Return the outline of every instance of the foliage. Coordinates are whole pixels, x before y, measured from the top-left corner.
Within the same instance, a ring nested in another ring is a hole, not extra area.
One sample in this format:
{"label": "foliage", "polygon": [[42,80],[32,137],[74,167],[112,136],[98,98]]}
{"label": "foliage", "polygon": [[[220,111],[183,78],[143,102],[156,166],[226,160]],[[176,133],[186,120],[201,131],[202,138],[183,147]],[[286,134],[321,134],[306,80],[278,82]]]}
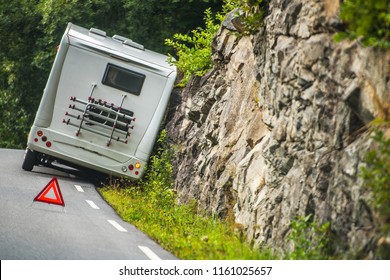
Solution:
{"label": "foliage", "polygon": [[87,28],[94,27],[103,29],[108,32],[115,28],[122,14],[117,12],[116,7],[121,4],[122,0],[113,0],[109,2],[102,0],[85,0],[87,1],[73,0],[62,1],[54,0],[46,0],[40,2],[36,7],[36,12],[41,15],[41,20],[37,28],[43,34],[37,40],[37,46],[38,50],[35,55],[33,63],[38,67],[44,70],[48,71],[53,63],[57,47],[69,21]]}
{"label": "foliage", "polygon": [[150,195],[152,200],[157,203],[163,203],[167,202],[168,204],[172,203],[173,194],[172,189],[174,184],[172,167],[171,160],[173,156],[173,151],[172,147],[168,144],[167,139],[166,131],[162,130],[159,138],[157,141],[157,146],[156,153],[152,155],[150,161],[150,165],[145,176],[144,180],[141,181],[142,188]]}
{"label": "foliage", "polygon": [[264,18],[268,12],[268,7],[270,0],[225,0],[226,6],[233,8],[238,8],[239,10],[238,15],[241,19],[245,28],[244,34],[250,34],[254,33],[258,31],[259,27],[263,25]]}
{"label": "foliage", "polygon": [[291,222],[291,231],[288,237],[293,243],[293,250],[287,254],[287,259],[312,260],[327,259],[329,255],[328,253],[329,249],[329,228],[330,224],[329,222],[319,225],[317,221],[312,221],[312,216],[311,214],[305,217],[300,216],[295,219]]}
{"label": "foliage", "polygon": [[25,0],[21,3],[13,1],[6,1],[0,0],[0,66],[0,110],[0,147],[13,148],[22,148],[25,144],[27,137],[27,133],[29,126],[33,118],[33,111],[38,105],[37,95],[40,94],[36,87],[31,86],[30,82],[39,83],[43,81],[41,71],[31,64],[36,49],[35,44],[36,37],[41,36],[40,32],[35,29],[41,19],[34,9],[39,0]]}
{"label": "foliage", "polygon": [[390,230],[390,138],[386,138],[384,132],[378,127],[374,127],[374,132],[372,138],[376,144],[375,149],[368,151],[365,157],[366,166],[361,168],[361,176],[364,180],[365,186],[372,191],[372,204],[374,208],[380,216],[382,230],[385,232]]}
{"label": "foliage", "polygon": [[164,45],[164,39],[172,37],[176,33],[180,33],[187,34],[190,30],[203,25],[202,17],[204,9],[209,8],[214,11],[220,10],[222,5],[222,0],[204,0],[200,1],[190,0],[128,0],[124,1],[125,18],[127,33],[130,34],[132,39],[144,44],[148,48],[165,53],[172,50]]}
{"label": "foliage", "polygon": [[268,6],[269,0],[224,0],[224,4],[221,11],[217,13],[213,16],[211,9],[206,9],[204,13],[204,23],[205,27],[198,27],[191,31],[191,35],[179,33],[174,34],[172,39],[165,39],[165,44],[176,51],[177,60],[170,54],[170,62],[178,67],[182,72],[184,76],[177,86],[185,86],[188,82],[191,76],[202,76],[214,66],[211,58],[212,52],[211,44],[224,19],[226,14],[237,8],[238,8],[237,16],[241,18],[246,29],[245,34],[249,34],[255,32],[260,27],[263,22],[263,18],[268,10]]}
{"label": "foliage", "polygon": [[13,98],[9,92],[5,91],[0,91],[0,147],[11,148],[11,147],[18,148],[23,148],[18,140],[19,139],[27,140],[26,139],[25,131],[27,130],[26,124],[27,116],[26,112],[22,109],[20,109],[20,100]]}
{"label": "foliage", "polygon": [[207,9],[204,13],[205,28],[199,27],[196,29],[191,31],[192,36],[178,33],[173,36],[173,40],[169,39],[165,39],[165,44],[175,49],[178,58],[177,62],[170,54],[170,62],[178,67],[185,75],[179,85],[183,86],[186,85],[192,75],[203,76],[213,65],[211,58],[212,51],[211,46],[212,41],[221,25],[221,19],[213,19],[211,10]]}
{"label": "foliage", "polygon": [[385,48],[390,48],[390,1],[386,0],[346,0],[341,5],[339,14],[340,18],[346,25],[346,29],[344,32],[340,32],[335,35],[335,40],[340,41],[347,38],[350,39],[358,39],[366,46],[375,46]]}
{"label": "foliage", "polygon": [[153,238],[168,250],[180,258],[185,259],[266,259],[273,258],[268,252],[262,252],[253,249],[243,240],[242,235],[234,233],[237,226],[221,221],[217,218],[198,213],[196,202],[178,206],[176,194],[173,190],[172,167],[170,161],[173,155],[172,147],[166,143],[166,133],[163,131],[158,142],[157,153],[153,156],[145,178],[141,183],[135,185],[130,183],[124,188],[106,187],[100,190],[103,196],[113,207],[123,219],[133,224]]}
{"label": "foliage", "polygon": [[187,32],[201,24],[204,8],[211,7],[215,10],[220,10],[223,0],[204,0],[200,1],[188,0],[112,0],[108,1],[102,0],[34,0],[12,1],[0,0],[0,65],[0,89],[2,96],[7,93],[7,100],[15,100],[15,106],[5,106],[3,114],[15,116],[22,112],[26,116],[15,120],[18,133],[9,134],[7,129],[0,129],[0,139],[9,139],[1,144],[10,147],[21,147],[25,145],[27,132],[33,121],[56,52],[56,47],[59,43],[68,22],[72,22],[76,24],[87,28],[94,27],[104,30],[110,35],[118,34],[132,39],[155,51],[164,51],[168,49],[163,42],[164,38],[178,32]]}

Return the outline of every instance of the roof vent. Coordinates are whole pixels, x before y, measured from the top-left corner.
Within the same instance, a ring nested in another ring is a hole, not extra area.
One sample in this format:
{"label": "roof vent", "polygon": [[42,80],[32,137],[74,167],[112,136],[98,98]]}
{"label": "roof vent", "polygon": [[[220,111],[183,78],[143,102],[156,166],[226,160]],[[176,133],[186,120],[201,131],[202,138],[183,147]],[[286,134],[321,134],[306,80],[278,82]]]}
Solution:
{"label": "roof vent", "polygon": [[93,28],[92,28],[88,31],[91,33],[104,37],[106,37],[106,32],[99,29]]}
{"label": "roof vent", "polygon": [[125,37],[119,35],[116,35],[112,36],[113,39],[119,41],[123,43],[124,42],[127,40],[128,40],[132,41],[131,40]]}
{"label": "roof vent", "polygon": [[144,46],[135,42],[134,42],[131,40],[128,39],[124,41],[123,44],[128,46],[136,48],[141,50],[145,50]]}

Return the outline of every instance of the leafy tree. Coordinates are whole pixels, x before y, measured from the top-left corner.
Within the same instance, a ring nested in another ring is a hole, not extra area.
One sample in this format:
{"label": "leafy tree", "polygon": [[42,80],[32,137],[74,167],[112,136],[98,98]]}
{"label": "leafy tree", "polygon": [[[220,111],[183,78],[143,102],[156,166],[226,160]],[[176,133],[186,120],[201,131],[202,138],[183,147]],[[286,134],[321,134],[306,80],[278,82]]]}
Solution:
{"label": "leafy tree", "polygon": [[203,25],[202,16],[205,9],[210,8],[213,10],[221,10],[223,0],[204,0],[200,1],[192,0],[124,0],[124,6],[126,13],[126,21],[128,34],[135,41],[142,43],[148,48],[161,52],[165,52],[169,49],[164,45],[165,38],[171,37],[176,33],[187,33],[191,30]]}
{"label": "leafy tree", "polygon": [[[7,140],[11,146],[18,147],[24,146],[27,132],[33,121],[56,52],[56,48],[69,21],[81,26],[98,28],[104,30],[110,35],[118,34],[132,39],[155,51],[164,51],[169,48],[162,43],[166,37],[178,32],[187,32],[201,23],[203,10],[209,6],[217,9],[221,6],[222,0],[204,0],[200,1],[190,0],[109,0],[22,0],[18,1],[0,0],[0,64],[0,90],[2,99],[13,105],[3,105],[2,109],[5,110],[0,116],[17,116],[21,111],[26,116],[22,118],[15,118],[14,134],[10,135],[4,127],[0,125],[0,139],[16,138]],[[0,142],[0,146],[4,146],[4,142]]]}
{"label": "leafy tree", "polygon": [[[28,124],[32,122],[34,110],[38,104],[37,96],[40,90],[34,84],[38,84],[43,83],[44,79],[40,70],[35,67],[32,63],[36,45],[35,44],[36,40],[41,34],[36,28],[40,20],[40,16],[36,13],[35,8],[39,0],[9,1],[0,0],[0,62],[1,66],[0,71],[0,117],[1,121],[0,126],[0,146],[11,147],[21,147],[26,140]],[[35,81],[32,85],[31,81]]]}
{"label": "leafy tree", "polygon": [[20,100],[16,98],[16,100],[8,91],[0,91],[0,147],[13,148],[23,148],[21,143],[26,140],[26,136],[25,131],[28,129],[27,124],[27,115],[25,111],[20,108]]}
{"label": "leafy tree", "polygon": [[93,27],[105,30],[108,34],[112,33],[123,32],[123,25],[119,22],[123,21],[124,11],[122,7],[122,0],[114,0],[110,1],[98,0],[89,0],[85,1],[75,0],[60,1],[56,0],[46,0],[40,2],[36,9],[42,18],[38,28],[44,35],[38,39],[37,43],[39,50],[36,54],[34,60],[34,64],[38,67],[47,71],[49,70],[54,59],[56,47],[59,43],[62,35],[66,27],[68,22],[72,22],[78,25],[88,28]]}
{"label": "leafy tree", "polygon": [[385,48],[390,48],[390,1],[386,0],[345,0],[342,4],[340,10],[340,17],[346,25],[346,30],[338,33],[335,36],[336,41],[340,41],[347,38],[352,39],[360,39],[363,44],[367,46],[375,46]]}

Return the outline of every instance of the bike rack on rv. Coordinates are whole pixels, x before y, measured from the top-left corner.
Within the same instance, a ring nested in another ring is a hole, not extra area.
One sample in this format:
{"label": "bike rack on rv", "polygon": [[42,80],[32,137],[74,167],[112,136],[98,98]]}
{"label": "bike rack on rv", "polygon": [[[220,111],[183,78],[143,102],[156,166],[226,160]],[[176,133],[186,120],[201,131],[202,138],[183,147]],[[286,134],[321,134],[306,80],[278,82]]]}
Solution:
{"label": "bike rack on rv", "polygon": [[176,76],[176,68],[167,62],[168,57],[164,55],[147,50],[141,45],[127,38],[117,35],[110,37],[103,31],[95,28],[87,29],[69,23],[63,36],[51,71],[28,139],[25,157],[22,168],[30,172],[35,165],[47,165],[54,161],[97,171],[119,177],[127,177],[133,179],[141,179],[153,147],[166,109]]}

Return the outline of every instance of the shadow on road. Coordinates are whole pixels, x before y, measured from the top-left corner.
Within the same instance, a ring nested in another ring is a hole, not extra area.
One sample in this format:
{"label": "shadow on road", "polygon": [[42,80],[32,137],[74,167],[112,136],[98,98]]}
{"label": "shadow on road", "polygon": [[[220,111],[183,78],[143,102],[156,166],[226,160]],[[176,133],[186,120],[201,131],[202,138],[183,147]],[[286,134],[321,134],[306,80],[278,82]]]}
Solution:
{"label": "shadow on road", "polygon": [[100,187],[106,185],[111,181],[109,176],[105,174],[90,170],[86,169],[78,169],[58,164],[52,164],[49,166],[36,166],[32,172],[33,173],[44,175],[51,177],[55,176],[59,178],[66,179],[75,179],[92,183],[96,187]]}

